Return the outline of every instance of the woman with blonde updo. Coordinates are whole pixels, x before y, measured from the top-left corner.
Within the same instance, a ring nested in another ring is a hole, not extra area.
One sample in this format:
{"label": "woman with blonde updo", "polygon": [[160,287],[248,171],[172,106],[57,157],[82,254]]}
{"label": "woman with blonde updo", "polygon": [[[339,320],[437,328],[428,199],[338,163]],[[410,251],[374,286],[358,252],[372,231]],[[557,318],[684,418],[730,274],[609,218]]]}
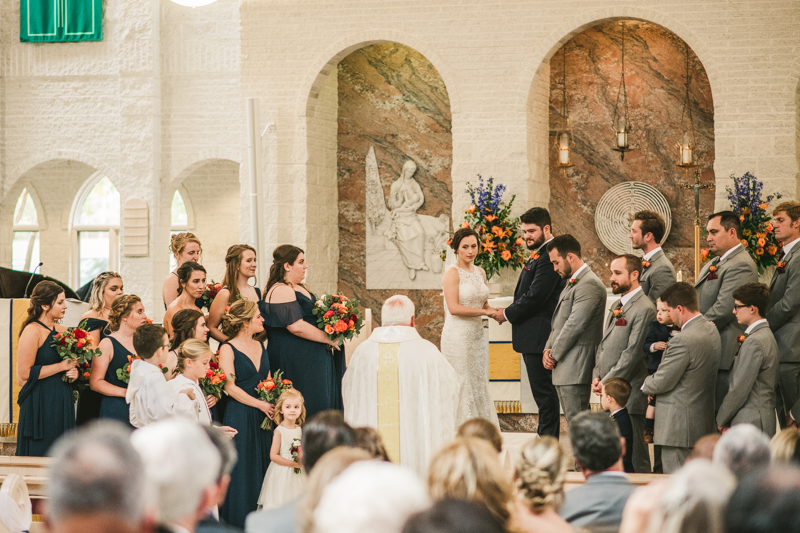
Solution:
{"label": "woman with blonde updo", "polygon": [[274,406],[259,399],[256,390],[257,385],[270,375],[270,365],[266,348],[253,337],[263,332],[263,321],[256,301],[240,300],[231,305],[222,320],[222,330],[228,339],[220,345],[219,356],[220,366],[228,378],[225,389],[229,396],[224,418],[224,423],[239,432],[234,438],[238,456],[237,464],[232,472],[229,493],[219,513],[229,524],[242,528],[246,515],[256,509],[263,480],[270,462],[269,454],[272,441],[272,431],[262,430],[260,426],[266,417],[272,418]]}
{"label": "woman with blonde updo", "polygon": [[187,232],[171,235],[170,250],[177,263],[176,267],[165,279],[162,285],[162,298],[166,309],[172,301],[178,297],[180,284],[177,275],[177,271],[184,263],[189,261],[199,263],[202,255],[202,249],[200,241],[194,234]]}
{"label": "woman with blonde updo", "polygon": [[514,482],[516,493],[515,503],[519,528],[523,531],[534,533],[540,531],[572,533],[573,529],[558,513],[564,499],[564,482],[569,461],[556,438],[549,436],[545,436],[529,440],[523,447],[515,465]]}
{"label": "woman with blonde updo", "polygon": [[317,318],[313,313],[316,297],[303,284],[307,267],[303,249],[288,244],[277,247],[273,253],[273,263],[270,268],[269,280],[265,289],[265,303],[263,307],[265,323],[270,328],[269,353],[271,368],[283,371],[286,378],[292,380],[294,387],[303,393],[309,419],[319,412],[330,409],[342,409],[341,382],[344,371],[344,351],[336,350],[332,356],[326,346],[338,347],[316,326]]}
{"label": "woman with blonde updo", "polygon": [[117,370],[122,369],[128,362],[128,358],[135,356],[135,349],[133,345],[133,335],[137,327],[146,322],[147,318],[141,299],[135,295],[121,295],[114,300],[109,313],[108,330],[113,332],[100,342],[101,355],[93,359],[90,378],[90,388],[102,395],[99,418],[108,418],[120,421],[132,427],[129,418],[129,408],[125,398],[128,384],[117,377]]}
{"label": "woman with blonde updo", "polygon": [[517,531],[514,517],[511,487],[498,458],[498,454],[487,441],[471,438],[458,438],[442,448],[431,460],[428,478],[428,487],[431,498],[435,501],[453,499],[482,502],[508,531]]}
{"label": "woman with blonde updo", "polygon": [[249,280],[256,277],[257,260],[255,248],[245,244],[232,245],[228,250],[225,258],[226,266],[226,272],[222,282],[222,287],[215,298],[210,308],[207,323],[212,337],[221,343],[227,340],[228,336],[219,329],[226,308],[239,300],[257,302],[261,301],[261,292],[257,287],[250,285]]}
{"label": "woman with blonde updo", "polygon": [[56,323],[64,317],[67,307],[64,290],[56,283],[44,280],[36,284],[31,295],[27,316],[21,328],[17,352],[17,376],[22,389],[18,395],[19,415],[16,456],[45,456],[51,445],[64,433],[75,427],[75,419],[71,384],[61,379],[65,376],[73,380],[79,378],[75,359],[62,360],[52,344],[57,333],[63,332],[66,328]]}

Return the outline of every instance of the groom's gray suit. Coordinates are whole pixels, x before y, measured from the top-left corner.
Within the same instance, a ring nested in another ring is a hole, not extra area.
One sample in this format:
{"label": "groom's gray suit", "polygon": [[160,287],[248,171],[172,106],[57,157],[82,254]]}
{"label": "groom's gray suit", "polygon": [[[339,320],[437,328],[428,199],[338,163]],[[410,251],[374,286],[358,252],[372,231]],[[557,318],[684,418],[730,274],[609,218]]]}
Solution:
{"label": "groom's gray suit", "polygon": [[670,260],[666,256],[662,250],[658,250],[649,260],[650,266],[643,269],[640,280],[640,284],[647,297],[654,303],[657,301],[661,294],[667,287],[676,282],[676,275],[674,267]]}
{"label": "groom's gray suit", "polygon": [[588,266],[574,278],[578,281],[572,286],[568,282],[561,294],[552,319],[552,330],[545,346],[545,350],[550,349],[550,357],[556,361],[556,365],[552,372],[552,379],[568,424],[580,411],[589,409],[592,374],[595,363],[595,354],[603,332],[603,321],[607,292],[602,282]]}

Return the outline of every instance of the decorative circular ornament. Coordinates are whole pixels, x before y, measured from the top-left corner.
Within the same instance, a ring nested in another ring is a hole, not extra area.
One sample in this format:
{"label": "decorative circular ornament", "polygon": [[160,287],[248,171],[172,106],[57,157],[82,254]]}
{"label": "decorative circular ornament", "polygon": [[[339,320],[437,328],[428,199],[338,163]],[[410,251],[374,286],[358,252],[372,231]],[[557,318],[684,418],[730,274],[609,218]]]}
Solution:
{"label": "decorative circular ornament", "polygon": [[597,233],[604,245],[612,252],[618,255],[633,253],[640,257],[644,254],[639,250],[634,250],[629,236],[631,224],[635,213],[642,210],[651,210],[661,215],[665,222],[666,228],[663,243],[669,234],[671,226],[671,211],[667,200],[657,189],[646,183],[633,181],[619,184],[609,189],[602,197],[597,206],[595,216],[595,225]]}

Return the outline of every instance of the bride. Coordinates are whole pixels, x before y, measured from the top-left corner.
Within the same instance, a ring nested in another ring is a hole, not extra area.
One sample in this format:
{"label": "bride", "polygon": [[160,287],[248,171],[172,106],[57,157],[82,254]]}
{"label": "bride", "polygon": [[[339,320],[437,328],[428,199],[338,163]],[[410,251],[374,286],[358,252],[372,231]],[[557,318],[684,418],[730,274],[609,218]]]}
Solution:
{"label": "bride", "polygon": [[441,338],[441,351],[457,373],[461,390],[461,397],[458,416],[459,424],[471,418],[480,417],[498,425],[498,418],[489,391],[489,362],[488,345],[485,339],[481,316],[491,316],[495,311],[488,303],[489,290],[484,270],[473,263],[479,251],[479,235],[470,228],[461,228],[452,236],[451,245],[457,259],[455,264],[447,268],[443,277],[443,287],[445,299],[445,321]]}

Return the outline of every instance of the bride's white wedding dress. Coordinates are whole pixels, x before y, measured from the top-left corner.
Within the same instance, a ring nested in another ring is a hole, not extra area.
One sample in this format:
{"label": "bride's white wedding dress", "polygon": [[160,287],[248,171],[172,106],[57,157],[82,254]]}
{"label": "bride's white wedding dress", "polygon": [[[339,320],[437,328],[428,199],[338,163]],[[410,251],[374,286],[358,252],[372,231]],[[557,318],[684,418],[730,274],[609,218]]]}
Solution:
{"label": "bride's white wedding dress", "polygon": [[[454,316],[449,313],[445,301],[445,321],[441,338],[441,352],[456,371],[461,391],[460,405],[457,417],[459,425],[469,419],[477,417],[484,418],[499,426],[497,414],[489,392],[489,361],[488,344],[485,339],[481,317],[464,317]],[[474,266],[472,274],[454,265],[448,268],[456,268],[459,275],[459,286],[458,301],[460,305],[475,308],[482,308],[485,304],[490,292],[483,278],[481,270]]]}

